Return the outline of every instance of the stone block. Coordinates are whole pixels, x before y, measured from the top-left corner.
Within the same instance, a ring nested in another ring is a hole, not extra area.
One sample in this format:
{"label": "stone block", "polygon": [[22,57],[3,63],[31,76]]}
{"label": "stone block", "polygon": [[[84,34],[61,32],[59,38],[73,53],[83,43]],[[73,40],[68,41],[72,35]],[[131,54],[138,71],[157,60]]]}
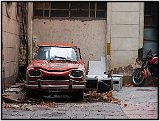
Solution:
{"label": "stone block", "polygon": [[112,19],[112,24],[139,24],[139,12],[112,12],[112,13],[111,17],[112,15],[111,21]]}
{"label": "stone block", "polygon": [[[137,38],[111,38],[111,50],[118,50],[116,51],[121,50],[138,50],[139,39]],[[121,44],[116,44],[119,43]]]}
{"label": "stone block", "polygon": [[114,37],[134,37],[138,38],[139,36],[139,25],[112,25],[111,30],[111,36]]}
{"label": "stone block", "polygon": [[112,5],[112,11],[139,11],[140,2],[113,2]]}
{"label": "stone block", "polygon": [[136,60],[136,59],[138,56],[138,50],[136,51],[122,51],[118,50],[120,51],[111,51],[111,69],[113,65],[115,69],[116,68],[117,68],[126,66],[126,62],[129,66],[129,64],[134,64]]}

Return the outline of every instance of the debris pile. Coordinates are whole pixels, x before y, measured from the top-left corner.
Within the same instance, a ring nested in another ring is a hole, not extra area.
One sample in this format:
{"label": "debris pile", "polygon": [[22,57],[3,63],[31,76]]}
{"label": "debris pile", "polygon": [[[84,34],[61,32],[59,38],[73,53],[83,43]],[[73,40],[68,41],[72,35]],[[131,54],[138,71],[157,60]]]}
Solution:
{"label": "debris pile", "polygon": [[26,97],[26,93],[24,89],[24,83],[15,83],[17,84],[13,85],[5,90],[2,95],[2,97],[5,102],[12,103],[38,103],[41,101],[36,99]]}
{"label": "debris pile", "polygon": [[130,84],[124,84],[124,87],[134,87],[134,85]]}
{"label": "debris pile", "polygon": [[120,104],[120,101],[119,100],[114,98],[113,96],[112,98],[112,91],[102,93],[98,93],[95,91],[89,91],[88,94],[89,95],[93,97],[97,98],[97,100],[102,100],[106,101],[110,103],[116,104]]}
{"label": "debris pile", "polygon": [[3,100],[2,107],[4,108],[8,108],[19,109],[28,111],[43,110],[49,110],[52,106],[52,108],[55,107],[56,107],[56,103],[54,102],[42,102],[37,104],[33,103],[7,103],[4,101]]}
{"label": "debris pile", "polygon": [[17,84],[10,86],[12,87],[7,88],[2,95],[3,99],[7,102],[13,103],[16,102],[21,102],[21,100],[25,99],[24,88],[24,84],[22,83],[15,83]]}

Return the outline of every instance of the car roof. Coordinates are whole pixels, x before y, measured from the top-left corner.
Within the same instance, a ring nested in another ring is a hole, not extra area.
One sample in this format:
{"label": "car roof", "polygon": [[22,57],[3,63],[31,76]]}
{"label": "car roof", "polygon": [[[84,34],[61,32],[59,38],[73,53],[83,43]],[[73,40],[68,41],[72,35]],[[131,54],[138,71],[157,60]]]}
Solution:
{"label": "car roof", "polygon": [[38,45],[39,47],[44,46],[53,47],[51,46],[60,47],[78,47],[76,45],[69,43],[39,43]]}

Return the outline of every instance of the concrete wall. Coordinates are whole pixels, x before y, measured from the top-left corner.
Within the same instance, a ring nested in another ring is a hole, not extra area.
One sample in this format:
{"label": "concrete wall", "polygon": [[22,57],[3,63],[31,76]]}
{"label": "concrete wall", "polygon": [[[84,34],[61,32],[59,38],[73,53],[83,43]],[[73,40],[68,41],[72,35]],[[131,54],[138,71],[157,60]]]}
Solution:
{"label": "concrete wall", "polygon": [[66,43],[73,43],[77,45],[81,50],[82,57],[87,63],[88,61],[89,60],[100,60],[101,58],[101,56],[105,56],[105,51],[106,31],[106,20],[94,20],[90,21],[70,20],[63,20],[43,19],[34,19],[33,22],[33,40],[39,42],[39,41],[44,42]]}
{"label": "concrete wall", "polygon": [[126,69],[130,68],[131,70],[129,71],[132,71],[134,67],[136,58],[138,57],[138,49],[143,46],[143,28],[144,30],[143,21],[143,3],[141,2],[109,2],[108,5],[108,14],[107,19],[110,19],[107,21],[107,25],[109,32],[107,39],[108,37],[111,47],[110,62],[111,66],[110,69],[119,70],[121,70],[122,73],[129,72]]}
{"label": "concrete wall", "polygon": [[[4,75],[5,81],[5,85],[7,86],[11,84],[15,83],[16,77],[17,79],[18,71],[18,66],[19,48],[19,17],[17,16],[17,12],[16,3],[14,2],[13,1],[9,9],[7,9],[7,5],[6,2],[3,2],[2,5],[2,67],[6,68],[5,69],[5,77]],[[7,13],[8,10],[8,15]],[[2,82],[4,81],[3,79]]]}

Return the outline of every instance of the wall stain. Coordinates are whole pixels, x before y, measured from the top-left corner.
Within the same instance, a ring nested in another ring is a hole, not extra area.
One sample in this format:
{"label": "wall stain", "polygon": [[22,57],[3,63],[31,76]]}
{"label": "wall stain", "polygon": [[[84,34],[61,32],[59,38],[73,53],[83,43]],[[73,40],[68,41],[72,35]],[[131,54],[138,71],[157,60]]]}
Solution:
{"label": "wall stain", "polygon": [[130,65],[122,67],[115,68],[110,70],[110,72],[111,70],[113,74],[123,74],[125,76],[132,76],[132,74],[134,70],[133,66],[130,64]]}

